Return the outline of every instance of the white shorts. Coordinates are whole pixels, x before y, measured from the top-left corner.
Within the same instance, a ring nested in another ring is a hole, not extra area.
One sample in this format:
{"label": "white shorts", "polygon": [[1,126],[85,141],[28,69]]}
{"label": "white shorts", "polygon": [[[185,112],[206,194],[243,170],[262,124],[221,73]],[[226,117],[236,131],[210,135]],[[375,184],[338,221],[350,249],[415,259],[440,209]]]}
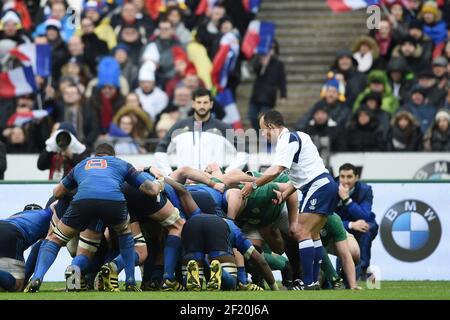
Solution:
{"label": "white shorts", "polygon": [[0,270],[2,270],[10,273],[16,280],[20,280],[25,279],[25,262],[18,260],[13,259],[11,258],[4,257],[0,258]]}

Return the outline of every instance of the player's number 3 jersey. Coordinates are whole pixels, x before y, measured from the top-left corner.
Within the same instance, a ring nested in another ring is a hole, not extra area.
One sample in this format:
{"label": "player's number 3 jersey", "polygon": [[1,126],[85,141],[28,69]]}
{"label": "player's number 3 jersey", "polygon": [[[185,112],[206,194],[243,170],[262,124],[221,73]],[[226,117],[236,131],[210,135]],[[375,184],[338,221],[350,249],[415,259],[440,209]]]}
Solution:
{"label": "player's number 3 jersey", "polygon": [[316,147],[308,134],[301,132],[291,132],[285,127],[278,138],[275,153],[275,158],[272,165],[282,166],[289,169],[289,178],[293,185],[298,189],[320,175],[328,172]]}

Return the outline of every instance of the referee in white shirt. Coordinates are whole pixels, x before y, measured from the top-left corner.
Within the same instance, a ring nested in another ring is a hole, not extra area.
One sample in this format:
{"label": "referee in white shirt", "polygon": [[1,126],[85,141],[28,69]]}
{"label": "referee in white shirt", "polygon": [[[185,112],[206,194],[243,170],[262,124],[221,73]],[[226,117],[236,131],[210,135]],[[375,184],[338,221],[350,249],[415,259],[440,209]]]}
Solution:
{"label": "referee in white shirt", "polygon": [[333,214],[337,203],[338,185],[325,167],[316,147],[313,143],[309,135],[302,132],[290,132],[285,126],[283,118],[280,112],[272,110],[263,114],[260,119],[260,125],[263,135],[271,142],[277,141],[274,160],[270,168],[266,170],[262,176],[252,183],[246,183],[242,191],[242,196],[246,198],[259,187],[275,179],[279,174],[288,168],[291,187],[282,193],[276,191],[279,203],[298,190],[303,194],[299,206],[300,215],[289,215],[289,234],[299,242],[299,252],[303,273],[303,283],[296,281],[295,290],[314,290],[319,288],[318,279],[322,257],[322,244],[320,238],[320,231],[326,223],[327,216]]}

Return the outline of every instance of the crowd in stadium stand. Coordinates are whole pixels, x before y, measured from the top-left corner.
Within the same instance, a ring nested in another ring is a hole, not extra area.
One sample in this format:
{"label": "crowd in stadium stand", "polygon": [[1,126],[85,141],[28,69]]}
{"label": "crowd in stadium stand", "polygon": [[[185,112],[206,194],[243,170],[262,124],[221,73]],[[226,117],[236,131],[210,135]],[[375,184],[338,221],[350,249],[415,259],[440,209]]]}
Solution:
{"label": "crowd in stadium stand", "polygon": [[392,0],[383,0],[381,6],[383,14],[378,28],[355,39],[351,48],[342,49],[337,53],[335,63],[331,68],[321,94],[322,98],[297,122],[297,128],[310,134],[325,157],[328,152],[345,151],[450,151],[450,132],[449,127],[450,113],[450,37],[450,1]]}
{"label": "crowd in stadium stand", "polygon": [[[98,143],[106,141],[114,143],[118,154],[140,154],[154,151],[148,141],[161,139],[176,121],[187,117],[191,112],[191,92],[200,87],[211,88],[214,94],[229,90],[234,100],[240,82],[241,64],[245,59],[240,47],[250,23],[255,17],[255,12],[245,7],[245,1],[119,0],[80,1],[82,6],[80,19],[71,12],[68,2],[63,0],[36,1],[4,0],[0,2],[0,72],[2,81],[8,81],[8,72],[27,65],[30,43],[43,48],[50,47],[51,65],[49,74],[35,72],[36,92],[20,95],[21,85],[11,83],[0,89],[0,138],[8,153],[38,153],[47,148],[49,138],[63,122],[76,139],[90,150]],[[300,117],[296,127],[310,134],[325,157],[327,153],[341,151],[450,151],[450,84],[450,42],[448,38],[450,22],[450,1],[384,0],[382,20],[378,28],[356,39],[351,47],[339,51],[321,92],[319,101]],[[278,44],[274,39],[270,52],[263,56],[255,55],[248,65],[254,65],[255,78],[247,115],[252,127],[258,128],[257,116],[261,112],[275,107],[278,99],[287,98],[286,77],[283,63],[278,58]],[[213,111],[216,118],[221,119],[225,116],[223,104],[217,100]],[[225,67],[224,56],[235,56]],[[45,56],[45,51],[37,51],[35,55]],[[24,70],[23,79],[30,80]],[[243,124],[231,123],[236,128]]]}
{"label": "crowd in stadium stand", "polygon": [[[59,123],[69,123],[70,133],[90,150],[99,143],[106,141],[114,143],[118,154],[140,154],[149,152],[177,120],[185,118],[191,113],[191,93],[199,87],[210,89],[216,94],[229,90],[234,101],[240,78],[240,45],[250,22],[255,18],[255,12],[241,1],[119,0],[78,1],[81,5],[81,16],[76,16],[70,6],[71,1],[58,0],[36,1],[7,0],[0,2],[0,70],[2,80],[7,79],[8,85],[0,89],[0,135],[8,153],[38,153],[48,148],[48,138],[59,129]],[[23,95],[24,87],[32,85],[25,67],[33,59],[30,50],[35,52],[36,67],[34,71],[36,90]],[[46,54],[50,56],[51,64],[48,75],[39,71],[39,62]],[[216,118],[221,119],[225,117],[224,106],[217,100],[213,111]],[[17,84],[12,80],[11,71],[21,71],[27,81]],[[242,123],[228,123],[234,127]]]}

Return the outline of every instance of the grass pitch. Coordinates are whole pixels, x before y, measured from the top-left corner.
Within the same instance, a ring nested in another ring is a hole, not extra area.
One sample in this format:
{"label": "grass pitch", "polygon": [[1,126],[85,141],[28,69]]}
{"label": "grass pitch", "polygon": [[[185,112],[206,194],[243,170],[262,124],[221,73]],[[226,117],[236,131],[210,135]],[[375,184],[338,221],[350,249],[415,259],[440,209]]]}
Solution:
{"label": "grass pitch", "polygon": [[63,292],[64,288],[64,282],[51,282],[43,284],[40,292],[32,294],[28,293],[0,293],[0,300],[450,300],[450,281],[382,281],[380,289],[367,289],[365,283],[359,283],[363,290],[359,291],[341,290],[299,291],[282,291],[274,292],[270,291],[258,292],[245,292],[241,291],[227,292],[141,292],[137,293],[133,292],[122,292],[118,293],[100,292],[77,292],[73,293]]}

